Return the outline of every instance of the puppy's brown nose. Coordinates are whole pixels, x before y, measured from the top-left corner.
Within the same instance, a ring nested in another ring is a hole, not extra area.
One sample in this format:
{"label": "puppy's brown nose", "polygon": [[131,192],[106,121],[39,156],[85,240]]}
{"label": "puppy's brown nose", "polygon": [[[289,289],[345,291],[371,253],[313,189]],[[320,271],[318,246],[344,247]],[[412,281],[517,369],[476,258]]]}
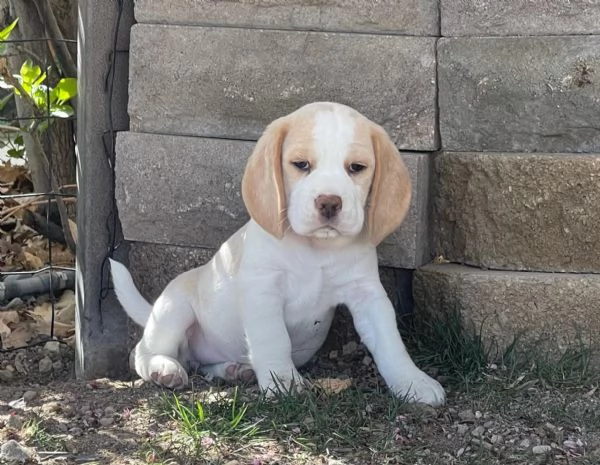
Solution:
{"label": "puppy's brown nose", "polygon": [[317,209],[324,218],[330,219],[336,216],[342,208],[342,200],[340,196],[334,195],[319,195],[315,200],[315,205]]}

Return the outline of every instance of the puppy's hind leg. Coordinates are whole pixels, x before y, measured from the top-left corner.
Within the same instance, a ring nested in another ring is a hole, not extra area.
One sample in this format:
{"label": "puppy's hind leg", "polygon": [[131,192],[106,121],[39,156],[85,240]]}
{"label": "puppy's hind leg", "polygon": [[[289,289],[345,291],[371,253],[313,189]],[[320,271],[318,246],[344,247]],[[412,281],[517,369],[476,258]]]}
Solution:
{"label": "puppy's hind leg", "polygon": [[250,383],[256,380],[255,374],[250,364],[231,362],[224,362],[216,364],[200,366],[199,370],[206,375],[222,379],[228,382],[233,383],[240,380],[243,383]]}
{"label": "puppy's hind leg", "polygon": [[135,354],[135,368],[140,377],[147,381],[152,381],[157,384],[168,388],[175,389],[185,387],[188,382],[187,372],[178,359],[180,347],[187,345],[186,337],[188,328],[195,323],[195,315],[193,309],[183,294],[172,292],[161,295],[154,305],[153,310],[144,329],[144,335],[136,347]]}

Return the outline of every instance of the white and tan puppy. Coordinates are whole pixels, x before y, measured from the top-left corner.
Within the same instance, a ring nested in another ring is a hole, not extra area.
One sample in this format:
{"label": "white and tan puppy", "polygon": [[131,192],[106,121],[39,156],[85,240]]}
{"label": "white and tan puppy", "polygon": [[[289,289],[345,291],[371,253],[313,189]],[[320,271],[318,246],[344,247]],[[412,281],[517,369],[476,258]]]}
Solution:
{"label": "white and tan puppy", "polygon": [[303,384],[297,368],[307,362],[324,343],[337,304],[345,304],[351,313],[356,330],[373,357],[390,390],[397,395],[436,406],[444,403],[444,389],[414,364],[406,350],[397,328],[394,309],[379,279],[376,246],[402,223],[410,204],[411,185],[408,173],[394,144],[382,128],[347,106],[324,101],[307,105],[269,125],[259,140],[247,164],[242,183],[242,196],[252,219],[226,241],[208,264],[180,275],[171,282],[152,307],[138,292],[128,271],[119,262],[111,261],[114,286],[119,300],[132,319],[145,329],[133,356],[136,371],[142,378],[170,388],[183,387],[189,380],[184,366],[193,365],[210,374],[229,380],[257,378],[260,388],[268,392],[280,383],[285,387]]}

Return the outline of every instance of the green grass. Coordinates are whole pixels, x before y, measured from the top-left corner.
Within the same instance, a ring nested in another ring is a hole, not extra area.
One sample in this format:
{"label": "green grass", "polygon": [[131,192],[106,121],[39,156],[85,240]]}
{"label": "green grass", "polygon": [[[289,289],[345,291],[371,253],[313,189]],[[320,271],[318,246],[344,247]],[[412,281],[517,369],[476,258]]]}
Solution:
{"label": "green grass", "polygon": [[33,419],[28,421],[24,424],[22,429],[23,435],[27,438],[30,443],[40,450],[48,452],[53,452],[64,451],[64,446],[60,438],[48,432],[43,426],[40,420]]}

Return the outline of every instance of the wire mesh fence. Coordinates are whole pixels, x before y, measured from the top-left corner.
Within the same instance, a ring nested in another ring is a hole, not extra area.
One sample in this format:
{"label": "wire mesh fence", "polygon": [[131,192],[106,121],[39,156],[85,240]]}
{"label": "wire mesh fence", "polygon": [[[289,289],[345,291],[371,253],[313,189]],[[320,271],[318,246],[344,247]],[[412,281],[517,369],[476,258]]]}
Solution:
{"label": "wire mesh fence", "polygon": [[[75,253],[77,238],[75,219],[77,192],[75,146],[77,84],[76,53],[76,19],[57,15],[48,0],[36,0],[29,2],[9,2],[0,26],[0,155],[1,159],[0,182],[0,352],[10,352],[46,343],[50,340],[66,343],[73,342],[75,329],[74,324]],[[59,305],[67,295],[67,305]]]}

